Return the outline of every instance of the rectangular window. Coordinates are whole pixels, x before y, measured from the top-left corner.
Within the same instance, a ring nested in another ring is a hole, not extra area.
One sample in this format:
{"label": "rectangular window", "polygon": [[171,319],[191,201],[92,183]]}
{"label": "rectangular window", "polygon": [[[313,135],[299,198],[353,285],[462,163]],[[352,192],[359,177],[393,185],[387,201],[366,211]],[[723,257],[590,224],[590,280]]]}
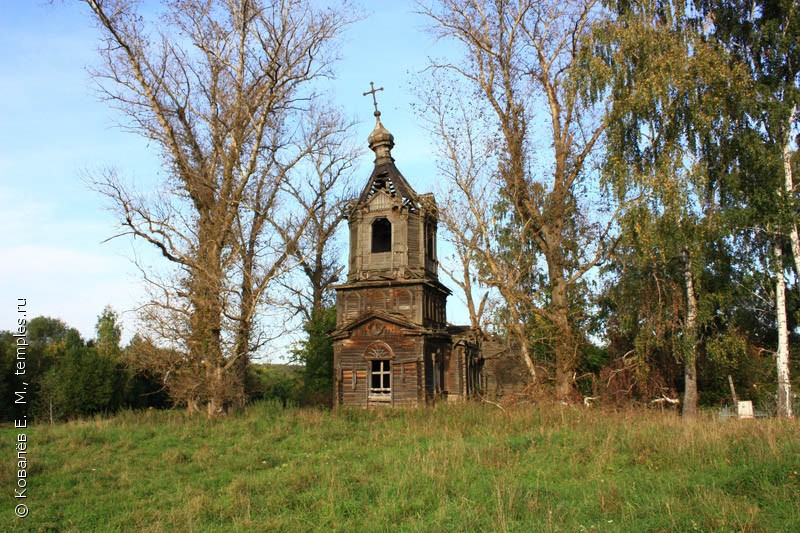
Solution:
{"label": "rectangular window", "polygon": [[391,391],[391,363],[387,360],[372,360],[370,363],[370,385],[369,394],[375,396],[390,395]]}

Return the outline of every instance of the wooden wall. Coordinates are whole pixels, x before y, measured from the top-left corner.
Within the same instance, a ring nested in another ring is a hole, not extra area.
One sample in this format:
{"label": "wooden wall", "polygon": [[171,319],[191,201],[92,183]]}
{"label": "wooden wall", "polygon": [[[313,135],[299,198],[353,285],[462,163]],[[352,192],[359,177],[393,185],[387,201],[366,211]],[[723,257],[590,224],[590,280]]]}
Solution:
{"label": "wooden wall", "polygon": [[384,286],[347,289],[338,289],[337,294],[337,326],[341,327],[372,311],[379,311],[399,314],[416,323],[422,324],[422,287],[418,285],[401,285],[397,286]]}
{"label": "wooden wall", "polygon": [[[417,405],[423,399],[422,390],[423,374],[419,355],[422,351],[423,340],[420,336],[410,335],[398,325],[376,319],[359,326],[353,330],[350,337],[334,342],[334,370],[336,374],[336,404],[365,407],[382,405],[409,406]],[[369,401],[369,367],[371,358],[375,352],[379,352],[384,345],[389,351],[385,358],[391,362],[391,394],[387,401]]]}

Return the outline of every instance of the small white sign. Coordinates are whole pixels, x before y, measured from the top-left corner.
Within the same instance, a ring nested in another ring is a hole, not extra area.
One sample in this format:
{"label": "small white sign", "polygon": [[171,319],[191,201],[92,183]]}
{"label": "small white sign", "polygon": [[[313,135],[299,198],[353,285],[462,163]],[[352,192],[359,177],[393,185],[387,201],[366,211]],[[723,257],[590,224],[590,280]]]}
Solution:
{"label": "small white sign", "polygon": [[750,419],[754,418],[754,413],[752,401],[739,401],[737,405],[737,412],[738,418],[743,419]]}

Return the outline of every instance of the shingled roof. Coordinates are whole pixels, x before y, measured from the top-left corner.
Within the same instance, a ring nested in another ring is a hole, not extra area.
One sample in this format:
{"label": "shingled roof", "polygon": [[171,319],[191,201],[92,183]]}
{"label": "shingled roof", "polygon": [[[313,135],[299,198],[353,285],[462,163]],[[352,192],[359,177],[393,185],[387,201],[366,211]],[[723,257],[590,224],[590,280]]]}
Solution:
{"label": "shingled roof", "polygon": [[383,190],[387,192],[392,197],[401,199],[403,205],[413,211],[418,209],[420,204],[419,197],[391,160],[387,162],[377,163],[364,189],[358,199],[357,205],[363,205],[371,199],[378,191]]}

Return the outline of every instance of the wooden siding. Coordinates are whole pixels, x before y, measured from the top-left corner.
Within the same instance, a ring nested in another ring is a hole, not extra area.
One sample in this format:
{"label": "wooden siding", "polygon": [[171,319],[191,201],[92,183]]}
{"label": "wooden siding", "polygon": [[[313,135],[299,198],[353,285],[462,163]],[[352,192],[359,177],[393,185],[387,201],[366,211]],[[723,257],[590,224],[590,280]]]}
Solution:
{"label": "wooden siding", "polygon": [[[406,330],[396,324],[377,319],[373,319],[353,329],[349,338],[337,341],[334,346],[334,369],[341,369],[337,383],[337,404],[367,407],[387,404],[412,406],[419,404],[421,387],[418,357],[421,341],[419,337],[408,335]],[[371,401],[369,397],[369,376],[370,354],[380,352],[372,349],[376,344],[388,346],[388,359],[391,363],[391,393],[389,401]]]}
{"label": "wooden siding", "polygon": [[418,302],[422,292],[420,286],[397,286],[393,287],[373,287],[358,289],[341,290],[337,291],[337,327],[341,327],[372,311],[382,311],[388,313],[401,315],[421,325],[422,321],[422,314],[418,312]]}
{"label": "wooden siding", "polygon": [[394,291],[395,303],[395,311],[410,319],[414,319],[413,313],[414,309],[414,293],[410,290],[406,288],[399,288]]}
{"label": "wooden siding", "polygon": [[348,292],[343,295],[343,306],[340,317],[344,323],[355,320],[361,314],[362,310],[361,299],[362,301],[361,295],[357,292]]}
{"label": "wooden siding", "polygon": [[392,388],[393,386],[393,400],[395,405],[416,405],[419,400],[419,387],[418,362],[414,361],[407,361],[393,365]]}
{"label": "wooden siding", "polygon": [[445,355],[445,375],[444,392],[449,396],[462,396],[463,382],[461,378],[463,370],[463,347],[457,347]]}
{"label": "wooden siding", "polygon": [[383,190],[380,190],[373,196],[367,204],[367,208],[369,212],[377,211],[390,210],[395,203],[393,198]]}
{"label": "wooden siding", "polygon": [[427,286],[426,285],[422,299],[422,308],[423,312],[422,321],[422,325],[435,329],[444,328],[446,325],[446,295]]}
{"label": "wooden siding", "polygon": [[422,255],[422,233],[420,220],[419,216],[409,215],[407,224],[408,232],[407,242],[408,256],[408,264],[409,268],[418,269],[423,266]]}
{"label": "wooden siding", "polygon": [[[425,233],[423,240],[423,244],[425,244],[424,255],[424,267],[427,274],[431,277],[436,278],[438,277],[437,249],[437,220],[433,217],[427,217],[425,223],[423,224]],[[432,250],[429,250],[427,244],[430,239],[432,241],[431,246]]]}
{"label": "wooden siding", "polygon": [[[437,210],[432,194],[419,197],[412,191],[400,197],[392,187],[372,190],[373,178],[357,202],[350,204],[348,219],[350,227],[350,254],[348,284],[337,289],[337,330],[334,344],[335,404],[368,407],[375,405],[416,405],[428,401],[434,401],[450,387],[459,385],[447,374],[450,340],[443,332],[446,325],[445,302],[449,291],[439,284],[436,272],[436,239]],[[371,361],[382,360],[390,362],[391,395],[375,394],[371,400],[369,392]],[[373,222],[382,217],[391,223],[391,251],[372,253],[372,236]],[[410,324],[402,326],[375,316],[370,320],[360,321],[372,313],[403,316]],[[433,240],[431,248],[426,245],[426,230]]]}
{"label": "wooden siding", "polygon": [[358,224],[351,224],[350,229],[349,265],[349,273],[351,274],[360,270],[360,264],[358,261],[359,257],[358,250],[359,237],[358,232]]}
{"label": "wooden siding", "polygon": [[[437,279],[437,266],[435,254],[435,242],[433,254],[429,254],[426,244],[426,228],[432,228],[434,242],[436,238],[436,216],[425,209],[420,209],[404,204],[381,189],[364,204],[353,208],[348,217],[350,228],[350,255],[348,279],[352,281],[369,278],[371,274],[395,273],[391,275],[400,275],[407,269],[417,275]],[[391,252],[372,253],[372,223],[379,218],[385,218],[392,224],[392,235]]]}

